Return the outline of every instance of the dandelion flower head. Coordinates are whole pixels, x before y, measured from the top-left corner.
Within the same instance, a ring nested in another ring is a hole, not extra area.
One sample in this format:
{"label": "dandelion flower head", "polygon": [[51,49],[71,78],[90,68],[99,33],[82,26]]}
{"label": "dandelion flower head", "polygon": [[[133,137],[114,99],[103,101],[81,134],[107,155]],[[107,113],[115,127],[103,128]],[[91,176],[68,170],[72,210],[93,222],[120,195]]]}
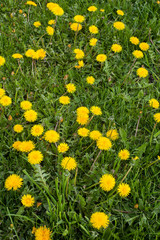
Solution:
{"label": "dandelion flower head", "polygon": [[102,115],[102,113],[101,108],[96,106],[92,106],[90,109],[91,112],[95,115]]}
{"label": "dandelion flower head", "polygon": [[28,154],[28,162],[32,164],[37,164],[41,163],[41,162],[43,159],[43,155],[40,151],[36,150],[32,151]]}
{"label": "dandelion flower head", "polygon": [[70,103],[70,98],[67,96],[62,96],[59,98],[59,102],[64,105],[66,105]]}
{"label": "dandelion flower head", "polygon": [[32,103],[29,101],[23,101],[20,103],[20,107],[24,110],[27,111],[25,110],[30,110],[32,107]]}
{"label": "dandelion flower head", "polygon": [[27,110],[24,114],[24,116],[26,120],[26,121],[31,122],[33,122],[37,120],[37,115],[38,115],[36,111],[32,110]]}
{"label": "dandelion flower head", "polygon": [[95,34],[96,34],[100,31],[98,29],[95,25],[91,25],[90,27],[89,25],[89,29],[90,33]]}
{"label": "dandelion flower head", "polygon": [[78,135],[82,137],[87,137],[88,136],[90,131],[86,128],[79,128],[78,131]]}
{"label": "dandelion flower head", "polygon": [[5,107],[10,105],[12,103],[12,99],[9,97],[5,95],[1,97],[3,98],[0,99],[0,104]]}
{"label": "dandelion flower head", "polygon": [[113,141],[117,140],[119,137],[119,135],[116,129],[109,129],[111,130],[107,131],[106,136],[112,140]]}
{"label": "dandelion flower head", "polygon": [[159,108],[159,102],[155,99],[150,99],[149,101],[149,105],[154,108],[156,109]]}
{"label": "dandelion flower head", "polygon": [[86,79],[87,83],[92,85],[93,83],[94,85],[95,80],[96,79],[92,76],[88,76]]}
{"label": "dandelion flower head", "polygon": [[60,143],[57,148],[59,153],[63,153],[68,151],[69,147],[67,143]]}
{"label": "dandelion flower head", "polygon": [[14,125],[13,129],[15,132],[20,133],[23,131],[23,126],[19,124],[15,125]]}
{"label": "dandelion flower head", "polygon": [[51,240],[51,233],[50,229],[45,226],[42,226],[38,228],[35,230],[35,240]]}
{"label": "dandelion flower head", "polygon": [[82,25],[78,23],[72,23],[70,26],[71,30],[76,31],[76,32],[81,30],[82,29]]}
{"label": "dandelion flower head", "polygon": [[148,70],[146,70],[146,69],[141,67],[141,69],[140,67],[137,71],[137,75],[142,78],[144,78],[148,76]]}
{"label": "dandelion flower head", "polygon": [[131,189],[129,185],[125,183],[121,183],[120,185],[119,183],[118,189],[117,189],[120,196],[123,197],[127,197],[131,191]]}
{"label": "dandelion flower head", "polygon": [[29,194],[25,194],[27,195],[23,195],[21,199],[22,204],[26,207],[32,207],[33,206],[35,201],[34,197],[33,197]]}
{"label": "dandelion flower head", "polygon": [[125,28],[125,24],[123,22],[117,21],[116,23],[115,21],[113,25],[114,27],[115,28],[118,30],[124,30]]}
{"label": "dandelion flower head", "polygon": [[110,174],[104,174],[101,178],[99,184],[100,182],[100,187],[105,191],[109,191],[113,189],[115,185],[115,178]]}
{"label": "dandelion flower head", "polygon": [[140,41],[139,40],[137,37],[132,36],[131,38],[130,36],[130,42],[135,45],[138,45]]}
{"label": "dandelion flower head", "polygon": [[111,142],[108,138],[104,137],[99,137],[97,141],[97,147],[101,150],[108,150],[112,147],[112,143]]}
{"label": "dandelion flower head", "polygon": [[23,183],[23,180],[19,175],[13,174],[9,176],[5,181],[5,187],[8,191],[13,189],[14,191],[21,187]]}
{"label": "dandelion flower head", "polygon": [[71,171],[69,170],[73,170],[77,167],[77,163],[75,159],[71,157],[67,157],[63,158],[63,159],[61,163],[62,168]]}
{"label": "dandelion flower head", "polygon": [[118,44],[113,44],[111,47],[112,51],[116,53],[117,52],[118,53],[122,51],[122,46]]}
{"label": "dandelion flower head", "polygon": [[3,66],[4,65],[6,61],[4,57],[0,56],[0,66]]}
{"label": "dandelion flower head", "polygon": [[119,158],[122,160],[127,160],[129,158],[130,154],[128,150],[126,149],[121,150],[118,154]]}
{"label": "dandelion flower head", "polygon": [[140,59],[144,57],[143,52],[139,50],[136,50],[132,52],[133,56],[138,59]]}
{"label": "dandelion flower head", "polygon": [[145,42],[143,42],[139,44],[140,49],[143,51],[147,51],[149,48],[149,44]]}
{"label": "dandelion flower head", "polygon": [[98,56],[97,54],[96,60],[99,62],[105,62],[107,58],[108,57],[104,54],[99,54]]}
{"label": "dandelion flower head", "polygon": [[90,132],[89,137],[93,140],[98,140],[100,136],[101,138],[102,134],[97,130],[94,130]]}
{"label": "dandelion flower head", "polygon": [[45,140],[49,142],[50,143],[55,143],[59,141],[60,137],[59,133],[58,133],[54,130],[48,130],[45,134],[44,136]]}
{"label": "dandelion flower head", "polygon": [[93,227],[99,230],[102,226],[104,228],[108,227],[109,223],[109,217],[103,212],[96,212],[92,214],[90,219],[90,223],[91,223]]}

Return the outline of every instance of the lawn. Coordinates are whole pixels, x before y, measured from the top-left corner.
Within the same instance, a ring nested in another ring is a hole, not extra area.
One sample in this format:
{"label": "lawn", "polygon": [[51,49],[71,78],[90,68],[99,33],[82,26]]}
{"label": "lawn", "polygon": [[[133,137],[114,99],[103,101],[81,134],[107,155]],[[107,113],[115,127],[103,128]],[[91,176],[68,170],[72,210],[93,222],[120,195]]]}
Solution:
{"label": "lawn", "polygon": [[24,240],[48,240],[52,239],[81,240],[91,239],[102,240],[158,240],[160,236],[160,178],[160,112],[159,108],[160,84],[160,2],[152,0],[145,1],[139,0],[116,0],[100,1],[78,0],[74,2],[70,0],[56,1],[56,5],[46,0],[24,1],[16,0],[3,0],[0,4],[0,179],[0,239],[7,240],[11,239]]}

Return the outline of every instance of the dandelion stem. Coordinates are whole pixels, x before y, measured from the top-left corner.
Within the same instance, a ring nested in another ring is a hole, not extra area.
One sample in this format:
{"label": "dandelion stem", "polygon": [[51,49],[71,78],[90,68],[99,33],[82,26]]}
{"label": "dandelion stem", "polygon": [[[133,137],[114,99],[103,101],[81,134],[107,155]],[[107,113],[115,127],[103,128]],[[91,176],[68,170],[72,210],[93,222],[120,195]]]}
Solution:
{"label": "dandelion stem", "polygon": [[100,150],[92,165],[90,169],[91,172],[93,168],[95,164],[95,163],[100,155],[102,151],[103,150]]}
{"label": "dandelion stem", "polygon": [[11,222],[13,226],[14,231],[18,240],[20,240],[17,233],[16,229],[15,229],[13,221],[9,210],[7,206],[7,212]]}
{"label": "dandelion stem", "polygon": [[140,111],[140,113],[139,117],[136,128],[135,137],[137,136],[138,129],[140,121],[142,115]]}

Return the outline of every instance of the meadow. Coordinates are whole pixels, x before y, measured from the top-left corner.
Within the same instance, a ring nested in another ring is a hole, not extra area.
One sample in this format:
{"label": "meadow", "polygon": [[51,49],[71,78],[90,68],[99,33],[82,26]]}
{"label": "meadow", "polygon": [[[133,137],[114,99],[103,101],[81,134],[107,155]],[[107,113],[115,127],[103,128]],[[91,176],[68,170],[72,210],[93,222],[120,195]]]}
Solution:
{"label": "meadow", "polygon": [[158,240],[160,236],[160,163],[160,109],[159,105],[160,85],[160,1],[152,0],[145,1],[139,0],[104,0],[100,1],[80,0],[75,1],[67,0],[61,0],[53,2],[45,0],[24,1],[16,0],[3,0],[0,4],[0,239],[7,240],[49,240],[53,239],[80,240],[92,239],[101,240]]}

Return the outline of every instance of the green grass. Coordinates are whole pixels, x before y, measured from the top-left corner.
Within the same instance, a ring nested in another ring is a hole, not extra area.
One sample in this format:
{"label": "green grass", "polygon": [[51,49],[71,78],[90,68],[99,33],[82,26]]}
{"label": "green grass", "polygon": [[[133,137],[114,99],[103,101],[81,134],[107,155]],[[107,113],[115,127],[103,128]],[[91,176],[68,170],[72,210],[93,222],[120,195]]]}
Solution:
{"label": "green grass", "polygon": [[[160,89],[159,53],[160,45],[159,20],[160,6],[153,0],[121,1],[89,1],[79,0],[74,3],[69,0],[57,2],[64,10],[64,15],[58,18],[54,35],[50,43],[50,36],[45,35],[48,20],[56,18],[46,7],[47,1],[41,0],[35,1],[39,6],[30,8],[29,19],[28,14],[29,6],[25,5],[26,1],[4,0],[0,9],[0,55],[5,57],[7,63],[0,68],[0,85],[12,99],[12,104],[0,112],[0,202],[0,239],[6,240],[11,239],[27,240],[36,239],[32,233],[32,228],[46,225],[52,232],[52,239],[73,239],[123,240],[127,239],[136,240],[158,240],[160,236],[160,223],[159,219],[160,209],[160,183],[159,176],[160,172],[159,161],[155,162],[160,154],[160,139],[159,124],[157,124],[151,139],[152,131],[155,123],[153,115],[160,111],[149,106],[148,101],[152,98],[159,99]],[[74,156],[78,163],[78,171],[66,172],[60,165],[63,155],[58,153],[55,144],[48,145],[46,141],[35,138],[30,134],[30,129],[35,124],[26,122],[23,116],[23,112],[20,108],[20,102],[27,99],[32,102],[34,110],[38,112],[38,119],[35,123],[41,123],[45,130],[54,129],[58,121],[63,117],[63,122],[58,124],[57,131],[60,135],[61,142],[66,141],[71,149],[64,156]],[[91,166],[99,151],[95,143],[89,147],[92,142],[89,138],[80,138],[77,134],[76,109],[81,106],[85,106],[89,108],[94,105],[99,106],[104,114],[100,116],[95,116],[87,127],[91,130],[97,129],[105,135],[110,128],[117,128],[120,135],[119,139],[114,142],[110,151],[103,151],[90,172]],[[36,149],[42,151],[44,159],[40,166],[32,166],[27,160],[27,154],[21,153],[12,149],[13,142],[19,140],[33,140],[36,145]],[[129,75],[127,75],[134,60],[132,52],[139,47],[131,44],[128,39],[134,35],[142,41],[148,42],[150,46],[143,59],[137,60]],[[97,230],[92,227],[89,221],[91,216],[96,211],[102,211],[109,215],[110,223],[108,228]],[[12,173],[19,174],[24,180],[23,187],[16,191],[7,191],[4,187],[5,179]],[[46,50],[48,56],[43,60],[38,62],[32,71],[32,60],[24,56],[25,51],[30,48],[37,49],[42,48]],[[101,176],[106,173],[111,173],[116,179],[116,187],[108,193],[103,191],[97,184]],[[78,33],[75,46],[74,45],[75,33],[70,30],[69,24],[77,14],[85,15],[86,19],[82,30]],[[130,185],[132,194],[123,199],[114,191],[132,165],[132,167],[124,181]],[[72,102],[68,105],[62,107],[58,100],[66,91],[65,85],[70,82],[74,83],[77,91],[73,94],[68,94]],[[74,48],[80,48],[89,54],[84,60],[85,66],[77,71],[73,66],[77,63],[73,53]],[[21,203],[21,196],[28,193],[35,197],[36,202],[43,203],[38,207],[24,208]],[[87,27],[94,24],[99,28],[99,33],[95,36],[99,41],[91,52],[88,42],[91,37]],[[127,148],[132,156],[126,161],[120,161],[117,154],[122,148]],[[149,72],[149,76],[144,79],[137,79],[136,70],[143,65]],[[123,21],[126,26],[124,31],[118,32],[112,27],[115,20]],[[102,67],[95,59],[98,53],[105,53],[109,57]],[[117,54],[109,53],[113,43],[120,43],[123,48],[122,52]],[[11,57],[16,52],[23,54],[24,58],[20,62],[23,73],[18,68],[18,62]],[[104,8],[105,12],[88,13],[87,8],[91,5],[95,5],[98,9]],[[16,134],[13,130],[14,124],[22,124],[25,129],[21,134]],[[87,84],[86,79],[87,75],[93,75],[96,80],[93,86]],[[116,10],[121,8],[126,14],[122,17],[117,17]],[[39,29],[33,26],[33,21],[40,21],[42,25]],[[142,112],[136,137],[135,134],[140,112]],[[135,161],[131,159],[137,155],[140,159]],[[19,9],[23,9],[23,14],[19,14]],[[10,114],[13,118],[10,122],[8,119]],[[138,203],[138,209],[133,208]],[[67,45],[71,43],[71,49]],[[22,15],[26,13],[26,18]]]}

